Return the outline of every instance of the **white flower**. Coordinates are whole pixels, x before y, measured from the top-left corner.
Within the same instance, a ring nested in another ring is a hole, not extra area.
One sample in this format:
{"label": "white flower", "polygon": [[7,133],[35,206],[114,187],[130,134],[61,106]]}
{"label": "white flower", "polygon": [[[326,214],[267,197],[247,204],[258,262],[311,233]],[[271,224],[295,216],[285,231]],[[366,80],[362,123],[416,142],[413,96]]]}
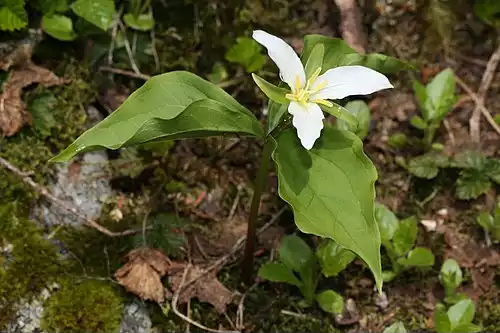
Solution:
{"label": "white flower", "polygon": [[297,130],[298,136],[303,146],[307,149],[311,149],[322,132],[324,115],[319,105],[333,106],[329,99],[341,99],[351,95],[363,95],[370,94],[383,89],[394,88],[386,77],[380,73],[363,66],[344,66],[329,69],[320,75],[322,68],[317,68],[311,76],[307,79],[304,67],[299,58],[291,46],[281,39],[261,30],[253,31],[253,38],[267,49],[270,57],[279,68],[281,80],[288,84],[292,92],[285,96],[290,102],[288,111],[293,117],[293,125]]}

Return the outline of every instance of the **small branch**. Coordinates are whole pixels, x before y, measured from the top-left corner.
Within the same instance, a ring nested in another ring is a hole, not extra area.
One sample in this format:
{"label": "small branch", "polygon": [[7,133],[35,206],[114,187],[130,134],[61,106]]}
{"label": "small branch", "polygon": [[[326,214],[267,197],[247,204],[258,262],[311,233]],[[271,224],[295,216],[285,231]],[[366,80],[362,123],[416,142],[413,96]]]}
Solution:
{"label": "small branch", "polygon": [[28,185],[34,190],[39,193],[50,201],[54,204],[67,211],[73,214],[77,217],[84,221],[86,226],[93,228],[106,235],[112,237],[118,237],[136,234],[141,232],[141,230],[136,230],[132,229],[119,232],[113,232],[99,224],[93,220],[85,216],[81,213],[77,211],[74,207],[71,207],[59,199],[54,196],[44,187],[38,184],[31,179],[28,175],[33,173],[31,172],[27,173],[20,170],[6,160],[0,157],[0,165],[21,178],[24,183]]}
{"label": "small branch", "polygon": [[479,107],[480,111],[489,123],[500,136],[500,127],[495,121],[488,110],[484,105],[484,101],[480,99],[480,97],[475,93],[472,90],[459,76],[455,75],[455,78],[458,85],[468,94],[469,94],[473,101],[476,103],[476,107]]}
{"label": "small branch", "polygon": [[132,68],[137,75],[143,75],[140,71],[135,61],[135,60],[130,44],[126,35],[126,29],[122,22],[118,20],[118,23],[123,33],[124,37],[124,45],[129,58],[130,63]]}
{"label": "small branch", "polygon": [[[500,44],[496,51],[492,55],[489,60],[483,75],[480,86],[478,90],[477,96],[480,102],[476,101],[476,106],[473,112],[469,122],[470,128],[470,135],[473,142],[477,144],[480,142],[480,123],[481,105],[484,105],[485,98],[488,90],[491,84],[499,62],[500,62]],[[500,37],[497,41],[500,42]]]}
{"label": "small branch", "polygon": [[357,5],[355,0],[334,0],[335,4],[339,8],[341,19],[340,28],[343,38],[348,45],[360,53],[365,53],[364,40],[364,35],[362,31],[361,16],[358,10]]}
{"label": "small branch", "polygon": [[118,74],[131,77],[133,78],[145,80],[145,81],[152,77],[151,76],[144,74],[121,69],[115,68],[108,66],[102,66],[98,68],[100,71],[104,71],[116,74]]}

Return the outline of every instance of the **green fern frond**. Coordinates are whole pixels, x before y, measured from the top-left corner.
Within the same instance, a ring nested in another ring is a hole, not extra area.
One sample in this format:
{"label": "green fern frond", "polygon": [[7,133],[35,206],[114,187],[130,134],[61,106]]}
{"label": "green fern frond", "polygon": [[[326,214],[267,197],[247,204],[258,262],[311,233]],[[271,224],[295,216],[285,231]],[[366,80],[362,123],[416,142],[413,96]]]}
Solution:
{"label": "green fern frond", "polygon": [[24,8],[24,0],[0,0],[0,30],[14,31],[26,27],[28,23],[28,19],[27,14]]}

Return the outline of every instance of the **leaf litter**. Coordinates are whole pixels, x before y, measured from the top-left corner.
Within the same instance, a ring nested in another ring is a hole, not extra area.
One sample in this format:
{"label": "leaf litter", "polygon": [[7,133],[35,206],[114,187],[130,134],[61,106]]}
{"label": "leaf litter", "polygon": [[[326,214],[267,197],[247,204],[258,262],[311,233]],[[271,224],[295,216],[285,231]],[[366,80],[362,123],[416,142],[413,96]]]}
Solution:
{"label": "leaf litter", "polygon": [[26,106],[22,98],[22,93],[23,89],[33,84],[39,84],[45,87],[64,84],[69,81],[59,77],[49,70],[35,64],[31,61],[31,57],[34,45],[29,43],[23,43],[13,50],[11,54],[15,54],[17,61],[7,61],[13,57],[5,56],[0,63],[0,69],[5,71],[10,70],[9,76],[3,86],[2,92],[0,96],[0,130],[6,137],[14,135],[26,124],[31,124],[32,120],[30,113],[26,110]]}

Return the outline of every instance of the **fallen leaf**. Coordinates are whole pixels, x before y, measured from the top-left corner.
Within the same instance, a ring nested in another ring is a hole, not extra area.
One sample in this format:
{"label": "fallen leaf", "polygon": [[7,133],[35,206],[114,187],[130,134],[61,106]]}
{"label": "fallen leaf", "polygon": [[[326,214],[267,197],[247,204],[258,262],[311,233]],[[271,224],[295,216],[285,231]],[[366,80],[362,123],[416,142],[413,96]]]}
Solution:
{"label": "fallen leaf", "polygon": [[218,279],[215,271],[205,274],[203,269],[196,265],[186,266],[183,267],[179,266],[169,272],[169,282],[171,287],[174,292],[179,288],[182,288],[181,284],[185,269],[188,269],[184,282],[185,283],[197,278],[195,282],[181,291],[179,295],[179,303],[186,303],[191,299],[195,297],[201,301],[210,303],[219,313],[224,313],[228,304],[233,300],[233,293],[224,286]]}
{"label": "fallen leaf", "polygon": [[153,300],[160,303],[164,301],[165,297],[165,293],[161,278],[173,264],[164,252],[160,250],[144,247],[129,252],[126,256],[127,263],[115,272],[115,277],[121,285],[144,300]]}

